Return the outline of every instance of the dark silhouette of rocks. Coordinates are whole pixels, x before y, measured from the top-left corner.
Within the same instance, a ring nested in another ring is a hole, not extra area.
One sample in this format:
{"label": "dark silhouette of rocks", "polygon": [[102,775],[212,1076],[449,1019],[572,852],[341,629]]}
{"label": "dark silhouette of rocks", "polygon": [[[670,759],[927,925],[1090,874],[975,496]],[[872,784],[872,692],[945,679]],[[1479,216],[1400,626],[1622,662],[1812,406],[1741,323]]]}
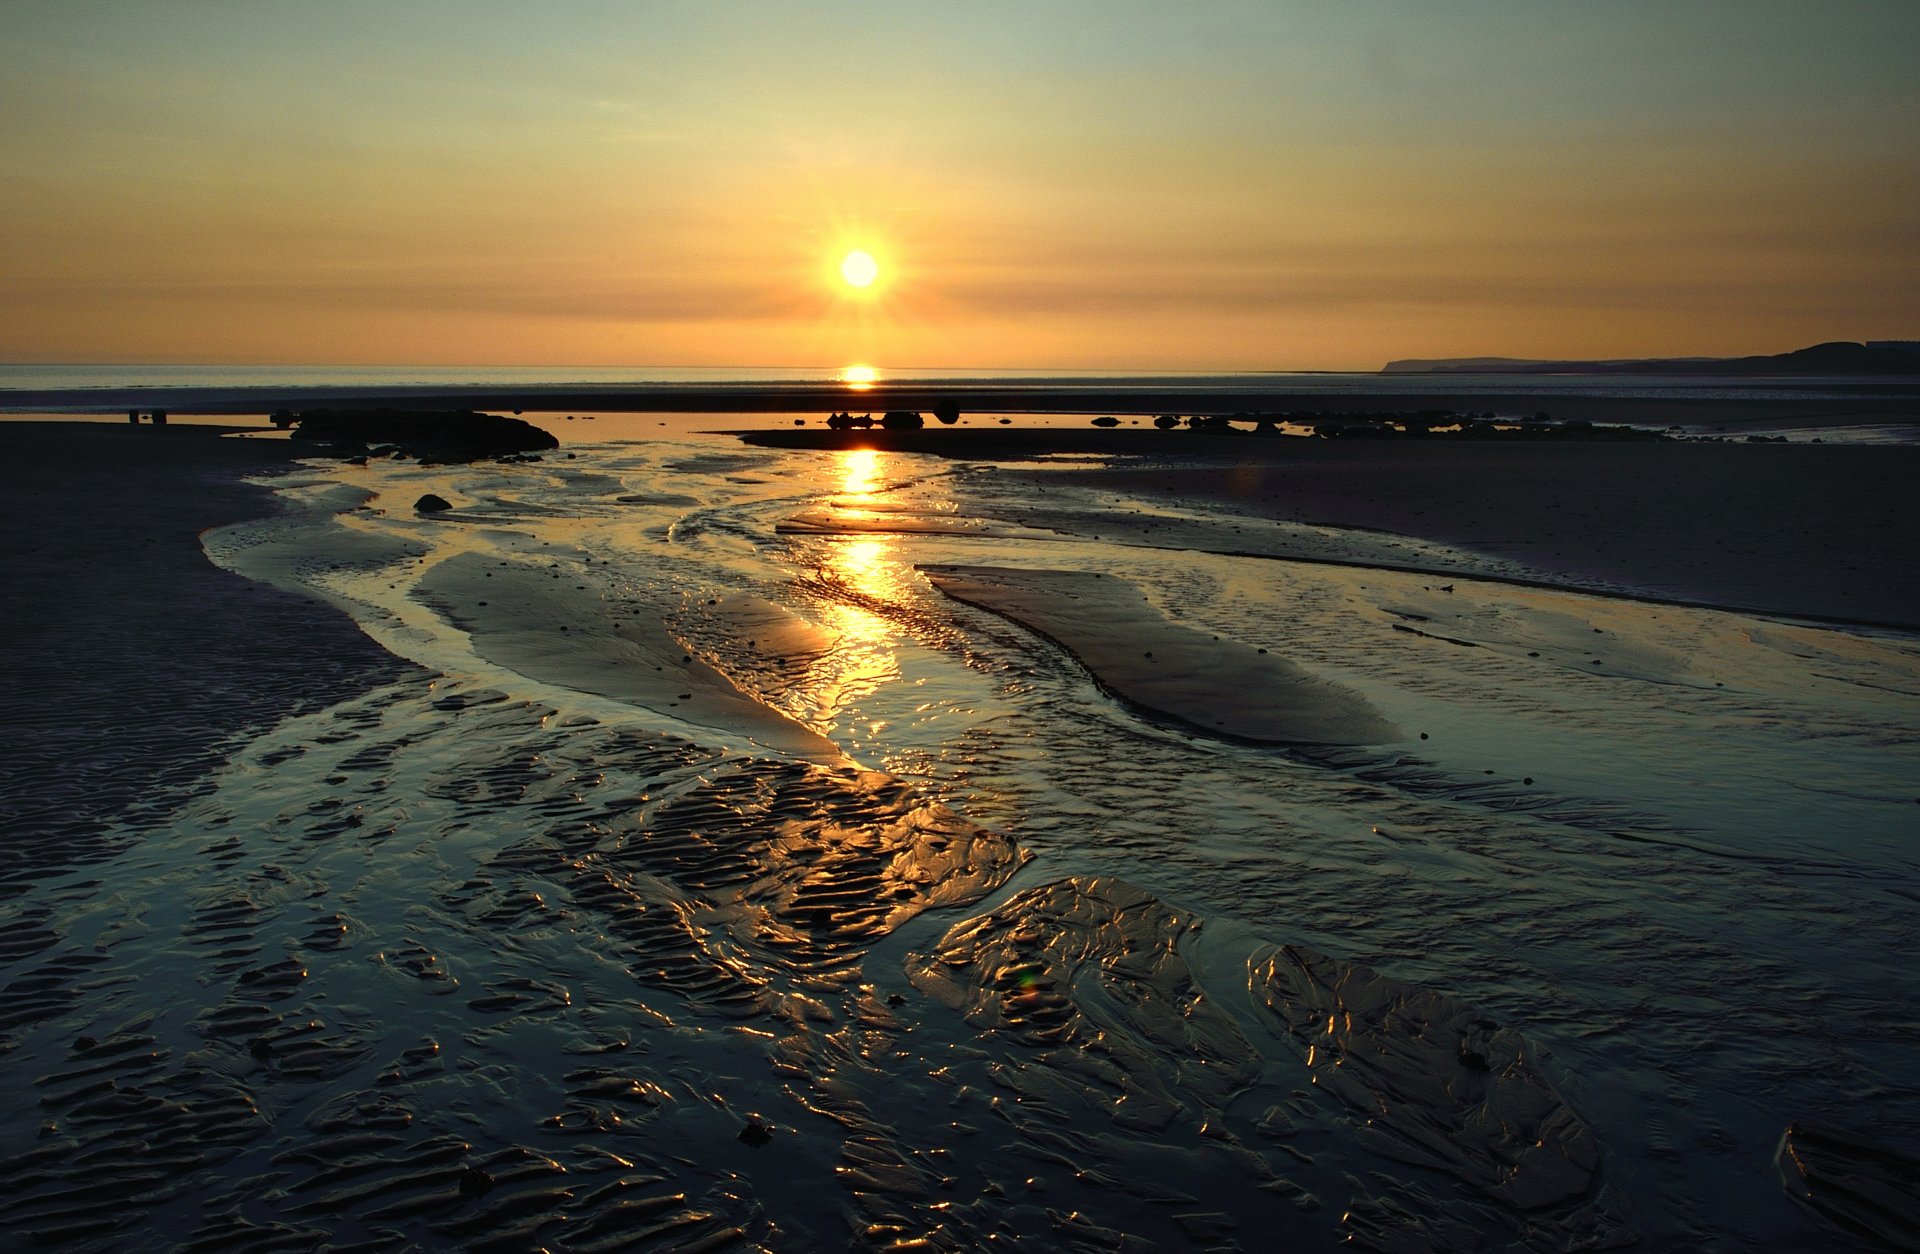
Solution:
{"label": "dark silhouette of rocks", "polygon": [[341,455],[360,454],[382,444],[427,463],[462,463],[559,447],[557,438],[520,419],[470,411],[341,410],[321,409],[296,414],[276,413],[272,418],[277,426],[293,425],[292,439],[325,443]]}
{"label": "dark silhouette of rocks", "polygon": [[1106,416],[1097,417],[1092,420],[1092,425],[1099,427],[1116,427],[1120,425],[1120,420],[1110,415]]}
{"label": "dark silhouette of rocks", "polygon": [[957,405],[946,404],[934,406],[933,412],[935,419],[943,425],[953,425],[959,421],[961,413]]}
{"label": "dark silhouette of rocks", "polygon": [[436,494],[430,493],[422,495],[416,502],[415,507],[417,512],[426,513],[432,513],[450,510],[452,506],[450,502]]}
{"label": "dark silhouette of rocks", "polygon": [[918,411],[896,410],[886,412],[881,422],[883,428],[891,430],[910,430],[924,428],[924,419]]}
{"label": "dark silhouette of rocks", "polygon": [[860,429],[867,429],[875,425],[871,415],[856,416],[849,413],[835,412],[827,420],[828,427],[835,430]]}

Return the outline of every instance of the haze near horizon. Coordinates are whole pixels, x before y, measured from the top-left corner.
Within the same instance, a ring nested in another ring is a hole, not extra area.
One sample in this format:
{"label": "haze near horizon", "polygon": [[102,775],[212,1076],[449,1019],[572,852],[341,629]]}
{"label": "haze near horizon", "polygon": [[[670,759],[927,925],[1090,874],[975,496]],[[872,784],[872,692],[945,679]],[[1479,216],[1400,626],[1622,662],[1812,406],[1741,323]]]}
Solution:
{"label": "haze near horizon", "polygon": [[1311,5],[1044,4],[1012,6],[503,4],[27,3],[1,14],[0,361],[747,366],[784,364],[1179,369],[1372,369],[1404,357],[1608,358],[1777,352],[1826,339],[1912,338],[1920,311],[1920,8],[1903,3]]}

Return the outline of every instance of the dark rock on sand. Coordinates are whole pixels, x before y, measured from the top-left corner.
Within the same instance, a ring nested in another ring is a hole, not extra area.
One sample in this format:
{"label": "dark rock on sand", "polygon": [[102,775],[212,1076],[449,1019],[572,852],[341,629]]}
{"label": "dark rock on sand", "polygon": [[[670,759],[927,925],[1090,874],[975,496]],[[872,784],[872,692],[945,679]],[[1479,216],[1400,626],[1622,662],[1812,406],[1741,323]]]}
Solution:
{"label": "dark rock on sand", "polygon": [[1092,425],[1099,427],[1116,427],[1120,425],[1120,420],[1110,415],[1098,417],[1092,420]]}
{"label": "dark rock on sand", "polygon": [[406,455],[435,463],[458,463],[558,447],[557,438],[520,419],[468,411],[405,411],[389,409],[363,410],[309,410],[294,416],[293,439],[329,443],[337,453],[357,454],[374,445],[389,444]]}
{"label": "dark rock on sand", "polygon": [[415,503],[416,512],[427,513],[435,513],[449,510],[453,507],[450,502],[436,494],[428,493],[421,496]]}
{"label": "dark rock on sand", "polygon": [[884,416],[880,425],[889,430],[918,429],[924,427],[924,419],[920,413],[913,411],[889,411]]}

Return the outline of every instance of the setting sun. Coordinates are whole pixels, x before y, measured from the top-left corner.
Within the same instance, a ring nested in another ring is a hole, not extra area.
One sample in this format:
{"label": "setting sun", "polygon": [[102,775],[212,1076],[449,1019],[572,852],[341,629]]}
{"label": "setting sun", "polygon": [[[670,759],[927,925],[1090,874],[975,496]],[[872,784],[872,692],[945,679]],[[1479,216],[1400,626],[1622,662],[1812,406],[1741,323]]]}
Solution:
{"label": "setting sun", "polygon": [[846,254],[840,265],[840,273],[844,281],[851,286],[858,288],[867,288],[873,284],[879,273],[878,263],[871,254],[863,250],[853,250]]}

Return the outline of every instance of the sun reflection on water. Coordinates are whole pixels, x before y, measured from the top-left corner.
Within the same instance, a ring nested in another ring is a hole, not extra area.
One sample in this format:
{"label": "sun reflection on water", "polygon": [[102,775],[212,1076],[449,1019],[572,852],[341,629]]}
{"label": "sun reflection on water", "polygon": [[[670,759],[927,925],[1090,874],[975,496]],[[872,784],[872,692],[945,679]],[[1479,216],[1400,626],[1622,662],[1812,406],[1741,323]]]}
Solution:
{"label": "sun reflection on water", "polygon": [[[899,678],[898,644],[901,630],[890,610],[912,599],[912,567],[901,536],[888,534],[836,535],[821,546],[816,574],[820,587],[830,594],[820,610],[821,622],[838,634],[835,648],[815,660],[807,677],[810,701],[822,721],[836,721],[841,713],[880,686]],[[876,515],[861,506],[876,505],[888,486],[886,455],[872,448],[840,451],[834,471],[842,501],[835,502],[835,513],[848,518]],[[839,734],[856,748],[879,728],[858,724],[842,726]]]}
{"label": "sun reflection on water", "polygon": [[846,494],[862,496],[871,495],[881,487],[882,454],[877,450],[866,447],[841,451],[840,455],[841,491]]}

